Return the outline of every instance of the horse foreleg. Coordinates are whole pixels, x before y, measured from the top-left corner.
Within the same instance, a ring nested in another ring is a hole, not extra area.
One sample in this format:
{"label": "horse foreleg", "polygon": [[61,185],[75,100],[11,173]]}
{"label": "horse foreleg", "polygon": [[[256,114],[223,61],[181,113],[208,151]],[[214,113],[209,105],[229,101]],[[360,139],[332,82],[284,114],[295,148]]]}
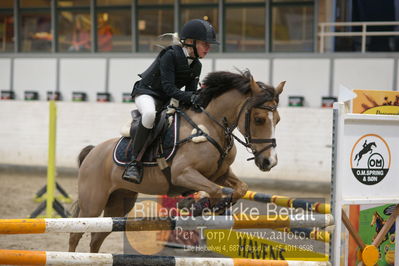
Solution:
{"label": "horse foreleg", "polygon": [[229,187],[234,189],[233,195],[232,196],[233,204],[243,197],[245,197],[244,196],[248,190],[248,185],[239,179],[232,171],[231,167],[230,166],[227,172],[227,173],[217,180],[217,184],[221,185],[222,186]]}
{"label": "horse foreleg", "polygon": [[172,174],[171,181],[173,185],[178,186],[184,187],[192,190],[199,191],[204,191],[209,194],[211,206],[223,197],[222,188],[218,185],[208,179],[198,171],[191,167],[187,167],[178,174]]}

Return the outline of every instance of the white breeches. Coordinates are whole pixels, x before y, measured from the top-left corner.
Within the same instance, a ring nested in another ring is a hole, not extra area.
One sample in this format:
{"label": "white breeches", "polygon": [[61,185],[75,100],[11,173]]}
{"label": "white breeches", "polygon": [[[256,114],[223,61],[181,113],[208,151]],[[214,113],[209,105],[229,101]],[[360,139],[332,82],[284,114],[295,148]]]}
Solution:
{"label": "white breeches", "polygon": [[138,110],[141,113],[142,117],[142,122],[143,126],[149,129],[153,127],[156,116],[156,107],[154,98],[152,96],[143,94],[135,97],[135,103]]}

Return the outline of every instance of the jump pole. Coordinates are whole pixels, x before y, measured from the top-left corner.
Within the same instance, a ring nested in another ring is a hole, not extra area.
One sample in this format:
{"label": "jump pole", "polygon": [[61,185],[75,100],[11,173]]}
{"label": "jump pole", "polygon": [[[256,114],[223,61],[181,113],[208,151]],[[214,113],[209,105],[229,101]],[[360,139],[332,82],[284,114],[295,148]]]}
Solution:
{"label": "jump pole", "polygon": [[334,222],[332,215],[327,215],[315,214],[313,215],[261,215],[252,217],[245,215],[223,216],[215,216],[193,217],[189,216],[133,218],[124,217],[112,218],[56,218],[34,219],[0,219],[0,234],[28,234],[58,232],[70,233],[75,232],[103,232],[126,231],[147,231],[170,230],[182,229],[184,230],[207,229],[259,229],[289,227],[296,228],[302,228],[325,227],[333,224]]}
{"label": "jump pole", "polygon": [[213,258],[204,257],[200,258],[190,257],[158,256],[135,255],[127,254],[88,253],[61,252],[41,251],[7,250],[0,250],[0,263],[10,265],[92,265],[113,266],[130,265],[153,266],[163,265],[172,266],[202,266],[204,265],[215,266],[300,266],[308,265],[315,266],[327,266],[332,265],[328,262],[304,261],[260,260],[253,259]]}
{"label": "jump pole", "polygon": [[[248,200],[265,203],[273,203],[281,207],[295,208],[299,208],[310,211],[318,213],[327,214],[331,214],[331,205],[326,203],[317,202],[313,202],[304,200],[297,199],[284,196],[275,195],[271,195],[259,192],[251,191],[247,191],[243,198],[243,199]],[[233,193],[233,189],[227,187],[223,187],[223,194],[229,194]]]}

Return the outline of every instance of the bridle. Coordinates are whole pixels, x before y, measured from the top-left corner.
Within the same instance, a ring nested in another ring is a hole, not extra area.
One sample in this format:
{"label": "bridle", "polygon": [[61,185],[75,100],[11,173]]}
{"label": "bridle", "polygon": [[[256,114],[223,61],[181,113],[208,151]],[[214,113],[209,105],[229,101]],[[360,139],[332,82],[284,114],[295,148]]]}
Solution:
{"label": "bridle", "polygon": [[[254,157],[246,159],[247,161],[252,160],[268,149],[276,147],[276,139],[272,138],[258,139],[252,138],[251,133],[250,127],[251,123],[251,113],[254,108],[262,109],[273,112],[273,111],[277,110],[277,105],[269,106],[263,105],[264,103],[259,104],[251,107],[252,108],[246,108],[252,98],[247,98],[244,104],[243,104],[235,121],[232,125],[228,125],[228,122],[226,117],[223,118],[223,124],[218,121],[202,107],[199,108],[213,121],[217,124],[224,129],[225,138],[231,140],[232,136],[241,144],[248,149],[250,149]],[[245,142],[238,138],[233,132],[238,125],[239,120],[245,109],[245,122],[244,126],[245,130],[244,135]],[[267,143],[270,145],[267,145],[258,151],[253,146],[254,143]],[[228,143],[232,143],[232,141],[228,141]]]}
{"label": "bridle", "polygon": [[[276,146],[276,140],[275,138],[255,139],[252,138],[250,129],[251,113],[253,108],[257,108],[266,110],[272,112],[276,110],[277,109],[277,105],[271,106],[262,105],[258,105],[248,109],[247,110],[245,114],[245,132],[244,136],[245,140],[245,144],[240,140],[236,139],[242,144],[246,147],[251,149],[251,150],[253,154],[255,156],[246,160],[250,160],[254,159],[262,153],[267,150],[271,148],[275,148]],[[267,145],[258,151],[251,145],[255,143],[269,143],[269,145]]]}

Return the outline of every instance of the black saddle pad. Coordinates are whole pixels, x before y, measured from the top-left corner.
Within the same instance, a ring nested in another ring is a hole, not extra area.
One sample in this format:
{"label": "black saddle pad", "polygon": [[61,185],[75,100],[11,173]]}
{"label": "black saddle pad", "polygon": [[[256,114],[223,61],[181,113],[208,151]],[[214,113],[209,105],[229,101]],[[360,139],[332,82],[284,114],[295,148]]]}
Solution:
{"label": "black saddle pad", "polygon": [[[178,137],[178,126],[177,115],[175,115],[173,124],[168,127],[165,134],[161,136],[162,142],[162,152],[160,155],[166,159],[167,161],[172,159],[175,153],[176,149],[176,144]],[[126,166],[130,161],[132,153],[132,148],[130,144],[132,138],[128,137],[121,137],[117,143],[114,149],[113,155],[113,159],[116,164],[120,166]],[[158,141],[154,141],[154,143],[148,147],[146,151],[143,156],[142,161],[145,166],[157,166],[156,158],[153,158],[153,150],[158,147],[154,147],[154,145],[158,145]]]}

